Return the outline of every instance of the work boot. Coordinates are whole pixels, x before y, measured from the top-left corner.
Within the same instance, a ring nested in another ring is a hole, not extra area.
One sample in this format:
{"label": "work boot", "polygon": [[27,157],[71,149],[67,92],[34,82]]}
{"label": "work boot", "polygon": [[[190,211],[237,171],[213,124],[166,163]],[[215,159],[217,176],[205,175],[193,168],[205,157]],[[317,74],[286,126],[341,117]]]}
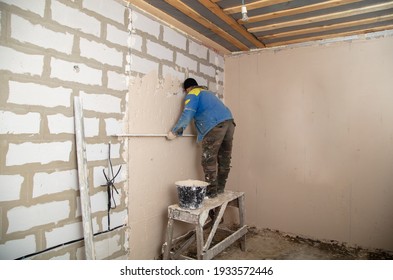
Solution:
{"label": "work boot", "polygon": [[217,186],[213,185],[209,185],[208,187],[207,185],[206,193],[206,197],[210,198],[214,198],[217,197]]}
{"label": "work boot", "polygon": [[217,194],[221,194],[225,192],[224,191],[225,187],[223,186],[218,186],[217,189]]}

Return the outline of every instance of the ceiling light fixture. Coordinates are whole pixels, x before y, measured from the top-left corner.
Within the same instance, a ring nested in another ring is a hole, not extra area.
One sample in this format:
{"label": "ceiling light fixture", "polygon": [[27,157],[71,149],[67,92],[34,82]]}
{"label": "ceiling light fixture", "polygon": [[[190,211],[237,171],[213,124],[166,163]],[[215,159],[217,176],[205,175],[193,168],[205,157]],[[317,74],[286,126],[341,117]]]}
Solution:
{"label": "ceiling light fixture", "polygon": [[248,21],[249,18],[247,14],[247,9],[244,3],[244,0],[242,0],[242,4],[241,8],[242,18],[241,20],[245,22]]}

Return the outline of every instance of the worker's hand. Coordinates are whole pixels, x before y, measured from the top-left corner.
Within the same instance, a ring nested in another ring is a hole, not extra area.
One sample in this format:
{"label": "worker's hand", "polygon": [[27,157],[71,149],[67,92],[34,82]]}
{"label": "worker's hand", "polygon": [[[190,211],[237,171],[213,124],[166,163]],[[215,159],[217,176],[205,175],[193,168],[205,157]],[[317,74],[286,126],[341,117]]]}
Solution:
{"label": "worker's hand", "polygon": [[166,137],[168,140],[172,140],[176,138],[176,135],[171,131],[169,131]]}

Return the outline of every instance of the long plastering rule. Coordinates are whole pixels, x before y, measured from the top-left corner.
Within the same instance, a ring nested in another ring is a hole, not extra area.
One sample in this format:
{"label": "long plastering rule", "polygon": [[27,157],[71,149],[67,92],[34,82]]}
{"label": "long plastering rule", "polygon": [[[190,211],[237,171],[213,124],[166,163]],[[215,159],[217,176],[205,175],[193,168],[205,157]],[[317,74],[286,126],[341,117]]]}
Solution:
{"label": "long plastering rule", "polygon": [[[114,135],[112,136],[119,137],[165,137],[168,135],[166,134],[117,134],[119,135]],[[197,135],[189,134],[185,134],[179,137],[193,137]]]}
{"label": "long plastering rule", "polygon": [[95,260],[95,251],[93,239],[93,234],[91,218],[90,198],[89,194],[87,172],[86,145],[84,138],[83,111],[82,103],[79,97],[74,97],[75,125],[76,145],[77,151],[78,173],[81,202],[84,236],[86,260]]}

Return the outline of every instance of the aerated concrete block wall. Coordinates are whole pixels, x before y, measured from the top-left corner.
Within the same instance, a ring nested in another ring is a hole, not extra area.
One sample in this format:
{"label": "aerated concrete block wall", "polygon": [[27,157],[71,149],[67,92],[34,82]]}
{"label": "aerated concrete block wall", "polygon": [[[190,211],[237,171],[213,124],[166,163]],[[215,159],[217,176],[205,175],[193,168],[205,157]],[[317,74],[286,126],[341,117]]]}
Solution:
{"label": "aerated concrete block wall", "polygon": [[[111,136],[127,132],[166,132],[179,116],[184,95],[180,83],[190,75],[223,97],[223,57],[190,37],[142,11],[117,0],[98,1],[88,0],[38,0],[34,1],[2,0],[0,4],[0,122],[0,223],[0,259],[85,259],[76,155],[73,101],[75,96],[81,97],[83,102],[93,229],[95,234],[94,240],[97,259],[140,258],[157,258],[165,234],[166,210],[168,205],[176,202],[173,184],[175,180],[201,176],[198,149],[194,138],[168,144],[163,138],[154,144],[148,138],[135,141]],[[117,207],[110,211],[110,232],[107,219],[107,197],[103,169],[107,174],[109,145],[111,143],[111,156],[115,171],[122,165],[122,170],[115,184],[120,194],[113,194]],[[132,215],[127,219],[128,205]],[[190,127],[187,132],[194,132]]]}
{"label": "aerated concrete block wall", "polygon": [[117,207],[111,210],[109,232],[107,218],[107,196],[103,171],[108,172],[108,148],[111,143],[111,156],[115,171],[121,166],[126,171],[126,163],[123,157],[124,144],[111,135],[123,132],[123,120],[125,116],[127,90],[125,70],[127,62],[128,10],[122,2],[113,0],[36,0],[32,1],[16,0],[0,0],[0,150],[0,259],[30,258],[35,259],[85,259],[76,155],[73,102],[75,96],[81,97],[84,105],[84,116],[93,230],[96,235],[94,239],[97,259],[127,258],[126,230],[127,216],[125,171],[120,173],[115,184],[120,194],[113,193]]}

